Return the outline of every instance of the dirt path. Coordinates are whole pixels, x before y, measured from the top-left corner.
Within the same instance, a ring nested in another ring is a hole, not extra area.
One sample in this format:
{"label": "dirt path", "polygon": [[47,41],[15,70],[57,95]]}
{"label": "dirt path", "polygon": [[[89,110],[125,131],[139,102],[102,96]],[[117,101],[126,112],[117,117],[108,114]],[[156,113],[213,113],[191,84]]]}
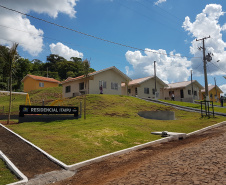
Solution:
{"label": "dirt path", "polygon": [[30,179],[34,177],[35,175],[40,174],[44,174],[44,173],[56,170],[62,170],[59,166],[52,162],[45,156],[37,150],[26,143],[16,136],[11,133],[1,126],[0,127],[0,149],[14,164],[26,177]]}
{"label": "dirt path", "polygon": [[91,184],[95,185],[102,184],[226,184],[226,126],[220,126],[222,127],[215,128],[198,135],[195,135],[184,140],[170,142],[150,147],[124,155],[113,157],[107,160],[81,168],[76,175],[66,180],[54,184],[61,185],[67,184],[68,185],[74,184],[78,185],[83,184]]}

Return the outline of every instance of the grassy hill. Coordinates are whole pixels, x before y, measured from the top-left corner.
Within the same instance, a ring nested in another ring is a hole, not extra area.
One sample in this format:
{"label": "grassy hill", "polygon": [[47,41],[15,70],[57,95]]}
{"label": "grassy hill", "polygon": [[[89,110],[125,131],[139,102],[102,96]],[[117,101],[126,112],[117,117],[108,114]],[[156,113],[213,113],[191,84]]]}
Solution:
{"label": "grassy hill", "polygon": [[[210,118],[212,119],[201,118],[199,113],[186,112],[174,109],[170,107],[149,102],[132,97],[115,95],[106,95],[87,95],[87,119],[69,120],[49,122],[40,122],[24,123],[12,125],[8,125],[8,127],[60,160],[68,164],[72,164],[78,162],[112,152],[123,149],[158,139],[161,137],[149,134],[154,131],[168,131],[188,133],[225,120],[225,117]],[[30,96],[32,104],[42,104],[42,100],[44,97],[46,103],[50,104],[53,101],[59,98],[62,91],[62,88],[50,88],[47,89],[31,92]],[[176,120],[171,120],[167,121],[146,119],[141,117],[137,114],[140,111],[151,111],[163,110],[171,110],[175,112]],[[64,105],[78,106],[83,101],[83,97],[76,97],[72,98],[64,99]],[[15,110],[24,97],[19,96],[15,98],[13,105]],[[0,97],[0,101],[7,98],[2,96]]]}

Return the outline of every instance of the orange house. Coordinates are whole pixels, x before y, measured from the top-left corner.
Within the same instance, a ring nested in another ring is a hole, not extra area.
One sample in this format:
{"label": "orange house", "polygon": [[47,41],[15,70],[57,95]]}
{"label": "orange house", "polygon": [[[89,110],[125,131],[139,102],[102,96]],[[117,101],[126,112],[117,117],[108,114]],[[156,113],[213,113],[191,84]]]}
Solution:
{"label": "orange house", "polygon": [[[224,92],[217,86],[213,85],[210,86],[208,86],[209,98],[210,101],[219,102],[220,100],[220,94]],[[205,89],[202,89],[201,92],[202,100],[204,100],[205,94]]]}
{"label": "orange house", "polygon": [[43,76],[38,76],[27,74],[22,80],[21,82],[25,83],[24,84],[24,92],[28,92],[34,90],[46,88],[51,87],[58,87],[61,82],[52,78],[42,77]]}

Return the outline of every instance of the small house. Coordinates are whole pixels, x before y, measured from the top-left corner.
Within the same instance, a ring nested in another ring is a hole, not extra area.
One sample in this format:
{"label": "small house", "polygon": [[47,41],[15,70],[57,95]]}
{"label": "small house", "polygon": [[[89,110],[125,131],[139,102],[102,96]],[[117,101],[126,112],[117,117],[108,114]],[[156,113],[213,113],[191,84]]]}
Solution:
{"label": "small house", "polygon": [[24,85],[24,92],[28,92],[34,90],[46,88],[51,87],[58,87],[60,83],[61,82],[57,80],[52,78],[45,77],[33,75],[28,74],[22,79],[21,83],[22,81]]}
{"label": "small house", "polygon": [[[224,92],[217,86],[213,85],[210,86],[208,86],[209,99],[210,101],[219,102],[220,100],[220,94]],[[204,100],[205,94],[205,89],[203,89],[201,90],[201,94],[200,96],[202,100]]]}
{"label": "small house", "polygon": [[114,66],[105,69],[90,73],[89,73],[87,78],[86,79],[84,75],[74,78],[69,77],[64,81],[62,82],[63,90],[63,97],[67,98],[68,97],[73,97],[84,94],[84,93],[89,94],[98,94],[102,93],[104,94],[121,95],[122,91],[121,84],[131,80],[130,78]]}
{"label": "small house", "polygon": [[163,91],[164,87],[168,87],[168,85],[166,84],[160,79],[156,76],[156,79],[155,76],[150,76],[148,77],[136,79],[133,80],[128,82],[127,86],[127,90],[126,88],[126,84],[124,83],[122,84],[123,90],[123,94],[125,95],[134,96],[142,98],[155,98],[155,87],[156,89],[156,98],[163,98]]}
{"label": "small house", "polygon": [[204,87],[195,80],[191,81],[187,81],[174,83],[168,84],[168,87],[164,88],[164,99],[171,99],[172,97],[173,94],[176,101],[193,102],[193,100],[199,100],[200,98],[199,96],[202,88]]}

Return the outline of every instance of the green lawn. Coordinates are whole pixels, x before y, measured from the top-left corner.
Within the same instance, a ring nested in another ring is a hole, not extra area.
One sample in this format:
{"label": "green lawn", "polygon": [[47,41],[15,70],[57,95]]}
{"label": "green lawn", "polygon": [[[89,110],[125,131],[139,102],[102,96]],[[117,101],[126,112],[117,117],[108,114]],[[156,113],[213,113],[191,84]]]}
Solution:
{"label": "green lawn", "polygon": [[[188,133],[222,121],[226,120],[224,117],[209,118],[201,118],[199,113],[181,111],[167,106],[156,104],[142,100],[133,97],[112,95],[87,95],[87,119],[70,120],[50,122],[49,123],[41,122],[24,123],[13,125],[9,125],[8,127],[13,130],[55,157],[67,164],[72,164],[112,152],[130,147],[158,139],[161,137],[159,136],[149,134],[154,131],[167,131]],[[152,120],[139,117],[137,113],[140,111],[151,111],[163,110],[171,110],[175,112],[176,120],[165,121],[159,120]],[[83,99],[82,97],[65,99],[65,105],[77,106]]]}
{"label": "green lawn", "polygon": [[0,184],[2,185],[11,183],[15,182],[19,181],[18,180],[15,175],[12,174],[10,170],[9,170],[4,162],[4,160],[3,162],[0,158]]}
{"label": "green lawn", "polygon": [[[42,105],[42,101],[44,100],[45,105],[47,105],[54,101],[54,100],[62,98],[61,97],[62,91],[62,87],[55,87],[53,88],[47,88],[43,90],[39,90],[31,91],[29,94],[30,100],[32,105]],[[12,94],[12,114],[18,114],[19,109],[19,105],[25,105],[26,101],[26,95],[24,95]],[[0,113],[5,113],[6,114],[8,113],[9,105],[9,98],[11,98],[7,95],[0,94],[0,103],[1,101],[0,108]],[[4,112],[3,111],[4,109]]]}
{"label": "green lawn", "polygon": [[[174,104],[177,105],[185,106],[187,107],[196,108],[201,110],[201,104],[191,103],[178,101],[164,100],[159,100],[161,101]],[[220,107],[214,107],[214,112],[226,113],[226,108]],[[214,103],[214,105],[219,105],[219,102],[218,104]]]}

